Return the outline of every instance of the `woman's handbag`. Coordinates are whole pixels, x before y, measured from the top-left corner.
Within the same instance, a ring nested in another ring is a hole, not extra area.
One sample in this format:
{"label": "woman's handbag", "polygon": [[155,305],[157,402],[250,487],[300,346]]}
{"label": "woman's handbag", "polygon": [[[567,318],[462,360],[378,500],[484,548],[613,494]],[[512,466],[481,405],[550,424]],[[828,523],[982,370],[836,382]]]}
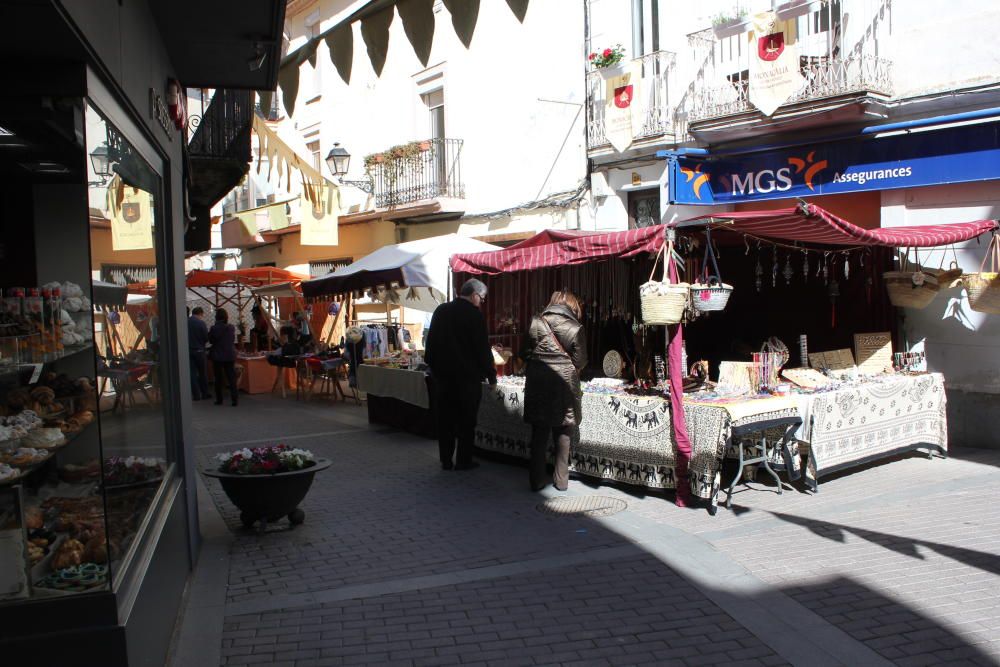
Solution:
{"label": "woman's handbag", "polygon": [[[691,285],[690,289],[693,308],[697,311],[702,312],[720,311],[724,309],[734,288],[722,282],[710,236],[706,232],[706,245],[705,258],[703,262],[705,278],[703,282],[698,282]],[[714,275],[709,275],[709,259],[714,270]]]}
{"label": "woman's handbag", "polygon": [[908,258],[909,252],[907,248],[900,258],[900,271],[883,272],[883,277],[890,301],[894,306],[903,308],[920,309],[926,308],[934,298],[940,289],[938,278],[930,273],[926,272],[920,267],[916,249],[914,249],[915,259],[914,263],[911,267]]}
{"label": "woman's handbag", "polygon": [[[682,319],[688,302],[689,294],[689,285],[685,283],[671,283],[669,279],[668,266],[673,260],[673,240],[666,245],[661,247],[653,266],[649,281],[640,286],[641,315],[645,325],[663,325],[679,323]],[[667,256],[664,260],[662,281],[653,280],[657,264],[665,252]]]}
{"label": "woman's handbag", "polygon": [[[995,233],[987,250],[979,272],[963,275],[962,282],[967,292],[970,306],[974,311],[990,314],[1000,314],[1000,234]],[[993,269],[990,271],[983,271],[987,268]]]}

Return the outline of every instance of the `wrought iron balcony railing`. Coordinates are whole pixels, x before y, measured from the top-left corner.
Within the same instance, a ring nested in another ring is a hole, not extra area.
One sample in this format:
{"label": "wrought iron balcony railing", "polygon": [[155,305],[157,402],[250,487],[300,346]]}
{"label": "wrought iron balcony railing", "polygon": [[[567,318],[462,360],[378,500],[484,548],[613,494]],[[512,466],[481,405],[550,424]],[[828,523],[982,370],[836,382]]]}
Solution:
{"label": "wrought iron balcony railing", "polygon": [[[674,52],[658,51],[634,60],[640,65],[641,77],[638,87],[639,102],[636,113],[633,117],[634,129],[634,139],[639,140],[660,137],[672,138],[674,134],[674,104],[670,98],[670,85],[675,69],[676,58]],[[588,120],[587,126],[588,148],[592,150],[609,145],[605,132],[604,112],[606,91],[604,81],[599,70],[587,73],[587,98]]]}
{"label": "wrought iron balcony railing", "polygon": [[[892,62],[882,57],[882,45],[888,34],[890,5],[886,0],[838,0],[838,2],[790,2],[790,17],[796,26],[799,69],[804,83],[784,104],[797,104],[850,94],[872,93],[887,97],[893,94]],[[694,123],[752,111],[756,108],[750,103],[748,81],[751,43],[745,30],[701,41],[707,45],[701,69],[684,104],[687,122]]]}
{"label": "wrought iron balcony railing", "polygon": [[194,157],[228,158],[249,163],[251,158],[250,143],[251,122],[254,112],[254,105],[251,91],[219,89],[215,93],[203,117],[191,116],[188,127],[194,131],[189,144],[189,152]]}
{"label": "wrought iron balcony railing", "polygon": [[376,207],[383,208],[437,198],[449,198],[462,199],[465,195],[461,174],[461,154],[464,140],[439,138],[413,142],[419,148],[415,153],[398,156],[389,151],[379,154],[380,159],[368,165],[369,175],[372,181]]}

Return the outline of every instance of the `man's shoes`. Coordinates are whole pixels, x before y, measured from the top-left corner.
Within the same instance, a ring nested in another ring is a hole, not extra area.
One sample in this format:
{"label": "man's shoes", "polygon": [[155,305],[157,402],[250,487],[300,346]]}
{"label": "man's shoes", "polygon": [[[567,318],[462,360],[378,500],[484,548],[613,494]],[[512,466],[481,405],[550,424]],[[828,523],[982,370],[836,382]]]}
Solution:
{"label": "man's shoes", "polygon": [[454,466],[452,462],[450,461],[446,461],[448,462],[442,462],[441,464],[442,470],[444,470],[448,471],[453,470]]}
{"label": "man's shoes", "polygon": [[214,400],[214,405],[222,405],[222,400],[216,400],[215,402]]}
{"label": "man's shoes", "polygon": [[232,401],[231,405],[234,407],[238,406],[238,402],[236,401]]}
{"label": "man's shoes", "polygon": [[458,471],[468,470],[472,470],[481,467],[479,463],[475,461],[472,461],[464,463],[457,463],[453,468]]}

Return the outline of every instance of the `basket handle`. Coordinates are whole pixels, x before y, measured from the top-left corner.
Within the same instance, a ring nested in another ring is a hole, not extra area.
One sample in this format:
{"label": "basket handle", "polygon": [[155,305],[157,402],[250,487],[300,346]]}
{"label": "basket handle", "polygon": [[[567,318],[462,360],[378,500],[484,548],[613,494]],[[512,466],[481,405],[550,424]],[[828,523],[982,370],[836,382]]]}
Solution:
{"label": "basket handle", "polygon": [[714,276],[719,283],[721,283],[721,274],[718,267],[715,253],[713,247],[709,229],[706,229],[706,242],[705,257],[703,261],[703,278],[705,283],[708,283],[713,274],[709,274],[709,260],[711,260],[711,264],[714,271]]}
{"label": "basket handle", "polygon": [[661,246],[660,250],[657,255],[650,275],[649,280],[652,281],[655,275],[657,266],[661,258],[666,254],[666,258],[663,264],[663,270],[661,282],[669,284],[670,282],[668,271],[668,264],[673,262],[673,241],[671,240],[666,244]]}
{"label": "basket handle", "polygon": [[984,273],[987,263],[990,262],[990,267],[994,273],[1000,273],[1000,234],[994,233],[987,250],[980,268],[980,273]]}

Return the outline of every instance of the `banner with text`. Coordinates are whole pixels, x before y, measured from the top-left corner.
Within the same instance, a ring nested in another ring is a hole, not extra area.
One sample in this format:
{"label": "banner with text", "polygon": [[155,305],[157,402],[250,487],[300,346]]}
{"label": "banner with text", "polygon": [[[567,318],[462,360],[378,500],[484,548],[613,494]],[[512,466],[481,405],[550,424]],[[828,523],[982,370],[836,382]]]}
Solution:
{"label": "banner with text", "polygon": [[153,249],[153,235],[152,195],[147,191],[124,185],[119,192],[120,200],[115,200],[111,207],[112,247],[114,251]]}
{"label": "banner with text", "polygon": [[610,68],[606,71],[600,71],[605,83],[605,103],[604,107],[605,135],[612,146],[619,152],[623,152],[631,146],[634,137],[632,120],[633,104],[639,93],[639,86],[641,75],[639,65],[633,62],[623,66]]}
{"label": "banner with text", "polygon": [[1000,122],[938,130],[821,144],[743,155],[711,157],[699,159],[681,157],[669,159],[669,179],[666,186],[668,202],[679,204],[721,204],[904,188],[995,179],[1000,179]]}
{"label": "banner with text", "polygon": [[803,86],[804,80],[800,73],[795,20],[778,20],[773,10],[754,15],[751,22],[751,30],[748,34],[748,51],[750,60],[748,89],[750,102],[766,115],[770,116]]}

